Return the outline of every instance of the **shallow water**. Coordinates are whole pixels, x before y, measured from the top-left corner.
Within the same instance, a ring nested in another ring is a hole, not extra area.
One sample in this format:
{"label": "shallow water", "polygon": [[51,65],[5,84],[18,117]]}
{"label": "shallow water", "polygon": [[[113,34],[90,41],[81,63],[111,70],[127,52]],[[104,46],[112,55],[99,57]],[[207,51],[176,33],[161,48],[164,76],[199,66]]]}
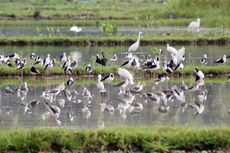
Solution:
{"label": "shallow water", "polygon": [[[71,26],[59,27],[61,26],[0,26],[0,36],[15,36],[19,37],[30,36],[47,36],[45,37],[62,36],[74,37],[83,36],[101,36],[105,35],[102,30],[96,28],[96,24],[95,23],[95,27],[80,27],[82,28],[82,32],[76,33],[70,31]],[[220,27],[221,28],[203,28],[205,27],[200,28],[200,29],[199,33],[194,33],[190,31],[185,27],[118,27],[117,31],[117,35],[122,36],[127,36],[134,37],[138,34],[139,30],[143,32],[143,36],[154,37],[165,36],[182,37],[195,36],[199,35],[208,37],[213,36],[222,36],[230,34],[230,29],[226,28],[224,29]]]}
{"label": "shallow water", "polygon": [[[102,51],[104,51],[109,59],[112,58],[113,54],[117,54],[119,60],[115,63],[110,62],[110,65],[115,64],[121,65],[126,60],[124,57],[126,52],[128,48],[127,46],[107,47],[97,47],[99,46],[91,47],[66,46],[21,46],[23,47],[15,46],[2,46],[0,49],[0,54],[7,55],[16,52],[22,57],[27,57],[33,52],[38,55],[44,58],[46,54],[50,53],[52,58],[59,59],[60,55],[64,52],[72,56],[76,56],[77,61],[79,66],[80,65],[91,63],[93,66],[95,63],[95,58],[96,54],[101,54]],[[206,53],[208,57],[208,65],[215,65],[213,61],[223,56],[223,54],[229,55],[230,53],[229,46],[223,46],[211,45],[209,46],[185,46],[186,50],[185,56],[186,60],[184,62],[185,65],[191,64],[194,65],[200,65],[200,60],[204,53]],[[139,58],[143,58],[147,55],[157,56],[156,48],[160,48],[163,49],[163,53],[164,57],[169,58],[169,54],[166,50],[166,46],[140,46],[135,53]],[[177,49],[179,49],[184,46],[173,46]]]}
{"label": "shallow water", "polygon": [[[145,101],[145,99],[142,94],[131,94],[135,97],[128,103],[124,103],[125,99],[118,95],[119,90],[118,87],[114,87],[110,84],[106,84],[106,88],[108,92],[107,96],[100,96],[100,95],[96,88],[96,80],[92,78],[87,80],[87,78],[83,80],[75,79],[75,85],[73,89],[77,91],[77,97],[73,98],[69,101],[62,90],[53,102],[48,102],[49,104],[58,106],[61,110],[60,117],[57,119],[62,122],[61,127],[72,128],[92,128],[116,126],[140,126],[163,125],[173,126],[184,125],[196,127],[214,127],[226,125],[230,125],[229,115],[228,110],[230,105],[228,101],[230,97],[229,93],[230,85],[225,84],[225,80],[221,81],[209,80],[202,89],[202,90],[194,92],[190,91],[185,92],[185,103],[194,106],[194,108],[188,107],[186,108],[182,106],[180,101],[176,99],[173,101],[168,101],[168,106],[169,108],[167,112],[160,112],[159,110],[160,104],[154,102],[150,100]],[[68,77],[54,77],[52,78],[24,78],[23,80],[15,78],[7,79],[1,78],[0,97],[0,128],[4,129],[17,128],[53,127],[58,127],[54,117],[50,116],[45,119],[42,119],[48,110],[44,100],[41,96],[43,90],[55,88],[59,84],[66,81]],[[148,92],[152,91],[159,92],[168,89],[175,85],[179,86],[183,79],[188,86],[190,86],[194,83],[194,78],[171,79],[171,80],[153,87],[153,79],[149,80],[143,80],[140,78],[135,80],[145,83],[144,92]],[[29,91],[24,96],[19,94],[16,92],[12,95],[8,95],[3,90],[8,86],[15,91],[25,80],[28,84]],[[195,98],[203,91],[207,92],[207,100],[203,102],[204,107],[204,111],[199,114],[195,115],[196,111]],[[90,90],[93,96],[91,102],[81,95],[84,87]],[[133,110],[131,109],[134,103],[139,103],[143,105],[143,110]],[[107,110],[102,110],[103,105],[109,105],[114,108],[114,112],[110,112]],[[29,103],[34,100],[39,100],[40,102],[36,105],[32,107]],[[60,101],[65,102],[64,107],[62,107]],[[127,108],[123,111],[119,110],[120,107]],[[88,109],[88,112],[83,113],[83,109]],[[72,120],[70,118],[68,114],[71,114]],[[120,79],[118,77],[117,79],[114,84]]]}

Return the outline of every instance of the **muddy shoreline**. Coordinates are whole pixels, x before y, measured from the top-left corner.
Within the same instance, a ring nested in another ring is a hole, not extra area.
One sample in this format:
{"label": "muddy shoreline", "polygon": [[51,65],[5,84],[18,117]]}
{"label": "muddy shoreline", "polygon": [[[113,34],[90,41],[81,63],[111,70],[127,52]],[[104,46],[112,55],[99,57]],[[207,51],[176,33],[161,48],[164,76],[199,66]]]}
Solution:
{"label": "muddy shoreline", "polygon": [[[71,38],[38,38],[28,39],[18,38],[14,39],[8,38],[0,38],[0,45],[3,46],[11,45],[12,46],[32,46],[36,45],[41,46],[47,46],[51,45],[56,46],[71,46],[75,45],[80,46],[128,46],[135,42],[135,40],[129,39],[122,40],[114,39],[103,40],[97,39],[87,39],[81,38],[77,39]],[[202,38],[196,38],[189,40],[183,39],[185,40],[179,40],[171,38],[167,39],[163,38],[162,40],[158,39],[159,40],[141,40],[140,45],[140,46],[161,45],[165,45],[169,43],[173,45],[230,45],[230,39],[228,38],[218,38],[214,39]]]}

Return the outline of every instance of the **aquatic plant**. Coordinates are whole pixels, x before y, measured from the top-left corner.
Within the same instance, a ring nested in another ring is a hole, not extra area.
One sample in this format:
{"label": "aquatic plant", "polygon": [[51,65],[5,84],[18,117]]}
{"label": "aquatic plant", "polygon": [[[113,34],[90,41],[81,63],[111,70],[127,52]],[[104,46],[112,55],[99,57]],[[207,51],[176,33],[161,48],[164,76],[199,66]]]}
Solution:
{"label": "aquatic plant", "polygon": [[108,35],[116,35],[117,33],[117,26],[113,24],[109,23],[98,22],[97,20],[96,25],[96,27],[100,30],[104,31],[102,32]]}

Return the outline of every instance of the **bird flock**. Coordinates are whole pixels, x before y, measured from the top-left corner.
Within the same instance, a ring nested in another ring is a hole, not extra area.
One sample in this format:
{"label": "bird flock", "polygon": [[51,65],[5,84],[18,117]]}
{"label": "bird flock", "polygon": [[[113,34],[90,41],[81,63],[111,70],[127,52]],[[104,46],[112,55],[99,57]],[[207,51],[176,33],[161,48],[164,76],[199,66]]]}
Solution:
{"label": "bird flock", "polygon": [[[127,118],[127,114],[137,114],[144,110],[145,103],[153,103],[157,105],[159,112],[166,113],[168,112],[170,108],[169,103],[177,103],[181,108],[183,112],[188,108],[194,110],[194,115],[202,114],[204,110],[205,102],[207,98],[208,91],[206,90],[204,80],[205,76],[203,72],[195,67],[194,71],[195,75],[194,83],[189,86],[182,82],[179,86],[175,85],[168,88],[157,90],[156,89],[161,83],[169,80],[170,74],[175,72],[180,71],[184,68],[185,54],[186,49],[183,47],[178,50],[169,44],[166,45],[165,49],[159,49],[155,56],[149,56],[142,58],[135,55],[135,51],[139,48],[142,32],[139,32],[137,41],[128,48],[127,52],[124,56],[125,61],[117,67],[117,75],[112,73],[106,74],[99,74],[95,86],[97,96],[91,94],[92,91],[85,86],[81,91],[77,91],[73,76],[69,76],[69,79],[54,87],[45,88],[40,94],[40,98],[29,101],[26,98],[30,89],[29,88],[26,82],[22,82],[18,88],[12,90],[8,85],[4,90],[5,96],[9,98],[16,95],[20,98],[21,103],[24,107],[24,114],[32,114],[34,107],[41,103],[46,107],[45,111],[41,114],[41,118],[45,120],[52,117],[58,126],[62,126],[62,121],[60,117],[62,113],[62,109],[68,106],[70,109],[67,114],[70,121],[74,121],[77,113],[71,110],[71,105],[83,103],[81,110],[82,115],[87,119],[91,117],[91,103],[94,101],[95,97],[100,98],[100,108],[102,112],[107,111],[112,114],[117,111],[121,114],[122,118]],[[50,53],[43,59],[38,55],[33,52],[30,56],[30,60],[34,62],[30,69],[30,72],[35,75],[40,73],[35,66],[39,65],[43,67],[45,71],[51,70],[56,66],[57,60],[51,58]],[[158,70],[162,69],[151,83],[151,89],[145,88],[144,84],[137,81],[133,75],[129,70],[128,67],[133,67],[140,71],[151,71],[155,73]],[[90,64],[95,64],[106,67],[110,64],[118,64],[117,61],[118,57],[115,53],[110,59],[106,56],[105,52],[101,52],[101,57],[98,53],[96,56],[95,63],[89,63],[85,68],[86,74],[91,74],[93,68]],[[23,69],[27,63],[27,59],[25,58],[21,59],[17,53],[6,56],[0,55],[0,62],[10,67],[16,66],[19,69]],[[78,66],[77,61],[72,59],[64,52],[59,59],[59,66],[63,69],[66,74],[72,74],[74,68]],[[107,90],[110,85],[116,92],[118,103],[117,105],[108,102],[110,93],[112,89]],[[190,94],[193,93],[196,97],[193,103],[186,101],[186,94]],[[214,63],[225,63],[230,56],[223,55],[220,59],[215,60]],[[208,58],[205,53],[200,59],[200,63],[205,65],[208,64]],[[6,108],[8,114],[13,111],[8,105]],[[136,101],[136,96],[140,97],[141,101]],[[118,83],[113,83],[113,82],[117,76]],[[169,57],[163,56],[164,51]],[[59,95],[64,95],[64,99]]]}

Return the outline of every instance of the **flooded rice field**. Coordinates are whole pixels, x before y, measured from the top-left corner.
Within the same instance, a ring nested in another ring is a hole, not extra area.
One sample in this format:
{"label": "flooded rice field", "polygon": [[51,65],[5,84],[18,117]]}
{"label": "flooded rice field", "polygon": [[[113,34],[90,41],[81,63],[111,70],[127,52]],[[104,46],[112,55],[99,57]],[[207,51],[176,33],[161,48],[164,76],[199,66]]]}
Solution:
{"label": "flooded rice field", "polygon": [[[76,58],[78,65],[84,65],[90,63],[94,63],[95,58],[96,54],[101,54],[101,52],[105,52],[109,60],[115,54],[117,54],[118,58],[117,62],[112,64],[117,64],[119,65],[123,63],[125,59],[124,58],[128,48],[127,46],[107,47],[89,47],[67,46],[69,47],[63,46],[21,46],[23,47],[15,46],[2,46],[0,49],[0,55],[7,55],[11,54],[15,52],[21,57],[29,58],[30,55],[33,51],[37,55],[41,56],[43,59],[49,53],[53,59],[54,58],[58,59],[65,51],[69,55]],[[200,60],[204,54],[207,54],[208,60],[208,65],[216,65],[213,61],[223,56],[223,54],[229,55],[229,46],[216,46],[212,45],[210,46],[185,46],[185,56],[186,60],[183,63],[186,65],[200,65]],[[162,49],[162,56],[167,58],[171,58],[166,50],[166,46],[140,46],[137,51],[133,53],[140,58],[144,58],[146,56],[150,55],[154,57],[158,55],[157,49]],[[178,50],[184,46],[173,46]]]}
{"label": "flooded rice field", "polygon": [[[95,27],[81,27],[82,31],[77,33],[70,31],[71,26],[67,27],[53,26],[0,26],[0,36],[15,36],[19,37],[30,36],[46,36],[44,37],[63,36],[73,37],[84,36],[101,36],[105,35],[101,29],[100,28],[96,28],[96,24],[95,23]],[[151,37],[168,37],[166,36],[184,37],[197,35],[206,36],[223,36],[229,34],[230,34],[230,29],[226,28],[200,28],[199,30],[199,34],[195,33],[195,34],[190,31],[188,31],[187,27],[118,27],[117,31],[117,35],[120,36],[136,36],[140,30],[144,33],[144,36]]]}
{"label": "flooded rice field", "polygon": [[[194,78],[171,78],[163,83],[156,85],[153,83],[153,79],[149,79],[135,78],[135,82],[140,82],[144,87],[140,93],[133,92],[133,85],[124,93],[119,93],[119,87],[113,87],[118,82],[119,76],[111,83],[104,84],[108,94],[101,95],[96,87],[97,80],[90,78],[80,79],[76,77],[74,79],[75,85],[71,88],[66,85],[67,77],[57,77],[47,78],[34,77],[30,78],[12,78],[8,79],[0,78],[1,85],[0,90],[0,127],[4,129],[19,128],[59,127],[72,128],[77,128],[81,129],[118,126],[141,126],[164,125],[173,126],[186,125],[194,127],[216,127],[225,125],[230,126],[229,113],[229,96],[230,85],[224,80],[215,81],[215,79],[204,82],[194,83]],[[191,89],[184,90],[185,85]],[[149,94],[156,94],[155,96],[149,97]],[[161,95],[166,95],[164,100]],[[200,88],[196,88],[198,83]]]}

